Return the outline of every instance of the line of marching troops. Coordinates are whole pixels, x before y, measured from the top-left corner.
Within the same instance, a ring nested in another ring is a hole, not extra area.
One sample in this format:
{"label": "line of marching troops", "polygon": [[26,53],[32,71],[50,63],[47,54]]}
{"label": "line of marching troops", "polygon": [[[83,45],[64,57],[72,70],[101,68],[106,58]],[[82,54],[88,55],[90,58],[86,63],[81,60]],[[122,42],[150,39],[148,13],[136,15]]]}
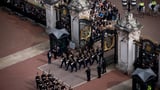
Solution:
{"label": "line of marching troops", "polygon": [[37,72],[37,76],[35,78],[37,90],[74,90],[70,87],[72,86],[68,87],[61,81],[60,81],[53,76],[53,75],[49,73],[50,74],[45,74],[44,72],[40,75],[39,76]]}
{"label": "line of marching troops", "polygon": [[101,48],[92,49],[94,48],[88,49],[87,48],[84,50],[79,49],[77,54],[70,53],[68,54],[63,54],[62,56],[60,68],[65,68],[65,70],[68,70],[70,67],[70,71],[73,72],[73,70],[78,71],[76,70],[80,70],[83,65],[83,68],[90,66],[91,66],[96,60],[97,64],[101,64],[102,63],[102,59],[103,55],[102,53],[103,53]]}

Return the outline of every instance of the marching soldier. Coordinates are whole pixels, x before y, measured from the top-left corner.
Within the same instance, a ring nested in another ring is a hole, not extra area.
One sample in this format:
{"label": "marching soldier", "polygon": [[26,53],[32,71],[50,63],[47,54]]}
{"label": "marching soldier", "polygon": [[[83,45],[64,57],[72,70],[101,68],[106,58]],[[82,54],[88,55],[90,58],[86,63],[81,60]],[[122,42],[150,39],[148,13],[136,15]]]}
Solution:
{"label": "marching soldier", "polygon": [[88,62],[91,66],[91,61],[90,54],[88,51],[87,54],[85,58],[86,66],[88,66]]}
{"label": "marching soldier", "polygon": [[73,72],[74,67],[76,72],[77,72],[77,64],[76,60],[72,57],[71,58],[71,62],[72,60],[71,65],[71,72]]}
{"label": "marching soldier", "polygon": [[66,72],[71,65],[71,60],[69,58],[66,62]]}
{"label": "marching soldier", "polygon": [[100,63],[103,57],[103,54],[102,49],[98,48],[97,48],[96,52],[97,52],[98,59],[99,63]]}
{"label": "marching soldier", "polygon": [[69,57],[69,58],[66,62],[66,66],[67,64],[66,69],[67,71],[70,65],[71,68],[72,59],[71,58],[73,57],[72,53]]}
{"label": "marching soldier", "polygon": [[59,84],[58,80],[55,80],[54,90],[58,90],[59,88]]}
{"label": "marching soldier", "polygon": [[84,55],[82,53],[81,56],[79,60],[79,69],[80,71],[82,64],[85,69],[85,66]]}
{"label": "marching soldier", "polygon": [[40,90],[44,90],[43,89],[44,86],[42,81],[39,81],[39,85],[38,85]]}
{"label": "marching soldier", "polygon": [[66,87],[62,81],[61,86],[61,90],[65,90],[66,88]]}
{"label": "marching soldier", "polygon": [[93,48],[91,53],[92,65],[96,59],[97,64],[98,63],[97,56],[95,52],[94,53],[94,49]]}
{"label": "marching soldier", "polygon": [[38,73],[37,71],[37,76],[35,77],[37,89],[39,88],[40,80],[40,75],[39,77]]}
{"label": "marching soldier", "polygon": [[42,81],[45,81],[46,79],[46,75],[44,71],[43,72],[41,76]]}
{"label": "marching soldier", "polygon": [[61,63],[60,67],[61,69],[64,63],[66,68],[66,63],[67,59],[66,56],[62,55]]}

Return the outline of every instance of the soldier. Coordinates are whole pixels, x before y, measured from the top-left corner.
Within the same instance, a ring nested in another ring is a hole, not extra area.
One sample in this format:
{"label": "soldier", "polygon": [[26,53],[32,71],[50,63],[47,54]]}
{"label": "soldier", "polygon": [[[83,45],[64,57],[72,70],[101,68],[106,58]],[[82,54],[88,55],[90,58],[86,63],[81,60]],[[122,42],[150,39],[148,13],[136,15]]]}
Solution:
{"label": "soldier", "polygon": [[72,60],[71,57],[73,57],[72,53],[69,57],[69,58],[66,62],[67,67],[66,65],[66,70],[68,70],[69,66],[71,67]]}
{"label": "soldier", "polygon": [[37,76],[35,77],[37,89],[39,88],[40,79],[40,75],[39,77],[38,73],[37,71]]}
{"label": "soldier", "polygon": [[106,72],[106,65],[107,67],[105,60],[103,58],[102,63],[102,74]]}
{"label": "soldier", "polygon": [[86,67],[87,65],[88,67],[88,62],[91,66],[91,62],[90,53],[88,51],[87,54],[85,58]]}
{"label": "soldier", "polygon": [[42,81],[45,81],[46,79],[46,75],[44,71],[43,72],[41,76]]}
{"label": "soldier", "polygon": [[44,90],[43,89],[44,86],[42,81],[39,81],[39,85],[38,86],[40,90]]}
{"label": "soldier", "polygon": [[50,49],[47,54],[48,58],[48,64],[51,64],[52,53]]}
{"label": "soldier", "polygon": [[60,67],[61,69],[64,63],[66,68],[66,60],[67,60],[66,56],[62,55],[61,63]]}
{"label": "soldier", "polygon": [[91,53],[92,65],[96,59],[97,64],[99,61],[97,59],[97,55],[94,51],[94,50],[93,48]]}
{"label": "soldier", "polygon": [[72,58],[71,68],[71,72],[73,72],[74,67],[76,72],[77,72],[77,62],[76,61],[72,56],[71,60]]}
{"label": "soldier", "polygon": [[67,71],[69,67],[70,65],[71,67],[71,60],[69,58],[66,62],[66,69],[65,70]]}
{"label": "soldier", "polygon": [[66,88],[66,87],[62,81],[61,86],[61,90],[65,90]]}
{"label": "soldier", "polygon": [[91,71],[89,67],[87,67],[86,73],[87,77],[87,81],[90,81],[91,77]]}
{"label": "soldier", "polygon": [[59,86],[58,88],[59,84],[58,80],[55,80],[54,90],[58,90]]}
{"label": "soldier", "polygon": [[82,53],[81,56],[78,62],[79,62],[79,69],[80,71],[82,64],[85,69],[85,66],[84,55]]}
{"label": "soldier", "polygon": [[96,49],[98,55],[98,59],[99,63],[100,63],[103,57],[103,54],[102,49],[98,48],[97,47],[97,51]]}
{"label": "soldier", "polygon": [[102,77],[101,76],[101,68],[100,64],[98,64],[97,69],[98,78]]}

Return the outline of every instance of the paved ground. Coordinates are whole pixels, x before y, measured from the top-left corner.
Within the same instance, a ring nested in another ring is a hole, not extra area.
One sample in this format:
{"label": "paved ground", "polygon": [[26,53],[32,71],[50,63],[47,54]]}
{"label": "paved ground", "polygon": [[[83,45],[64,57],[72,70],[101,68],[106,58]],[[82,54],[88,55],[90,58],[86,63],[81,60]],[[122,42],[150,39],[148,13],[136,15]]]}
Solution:
{"label": "paved ground", "polygon": [[[74,72],[70,72],[70,67],[66,72],[64,67],[62,68],[60,68],[61,62],[60,60],[56,60],[54,61],[50,64],[46,64],[39,67],[38,68],[42,71],[46,71],[44,72],[49,73],[49,71],[53,74],[55,78],[60,79],[58,80],[62,81],[68,86],[76,87],[82,84],[86,83],[86,74],[85,72],[86,68],[82,68],[79,70],[76,71],[78,72],[72,71]],[[91,79],[93,79],[97,78],[97,68],[96,68],[98,64],[96,63],[94,63],[94,64],[90,66],[91,72]],[[116,69],[112,66],[113,67],[109,67],[107,68],[107,72],[106,74]]]}
{"label": "paved ground", "polygon": [[44,29],[42,27],[38,27],[40,26],[34,24],[30,21],[24,21],[19,17],[15,15],[9,15],[9,13],[8,12],[4,12],[1,8],[0,10],[0,50],[1,50],[0,54],[0,58],[1,58],[10,54],[12,54],[16,52],[24,49],[35,45],[40,43],[46,41],[48,37],[47,36],[44,32]]}

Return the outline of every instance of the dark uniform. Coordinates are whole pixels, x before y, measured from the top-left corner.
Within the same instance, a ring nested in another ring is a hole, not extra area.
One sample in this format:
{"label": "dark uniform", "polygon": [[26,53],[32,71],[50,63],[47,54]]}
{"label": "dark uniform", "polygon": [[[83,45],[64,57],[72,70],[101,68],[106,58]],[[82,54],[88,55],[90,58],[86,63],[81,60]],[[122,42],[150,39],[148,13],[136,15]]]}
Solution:
{"label": "dark uniform", "polygon": [[52,54],[50,50],[49,50],[47,55],[48,57],[48,64],[52,64],[51,63]]}
{"label": "dark uniform", "polygon": [[46,74],[43,72],[41,76],[42,81],[45,81],[46,79]]}
{"label": "dark uniform", "polygon": [[103,58],[102,65],[102,73],[105,73],[106,71],[106,65],[107,67],[105,60]]}
{"label": "dark uniform", "polygon": [[92,65],[96,59],[97,64],[99,61],[97,59],[97,57],[96,52],[95,54],[93,50],[91,53]]}
{"label": "dark uniform", "polygon": [[81,69],[82,64],[85,69],[85,66],[84,55],[81,55],[80,59],[78,60],[79,64],[79,69]]}
{"label": "dark uniform", "polygon": [[72,62],[69,58],[66,62],[66,69],[67,71],[70,66],[71,68],[71,64]]}
{"label": "dark uniform", "polygon": [[61,69],[64,63],[66,68],[66,64],[67,58],[65,56],[62,56],[62,58],[60,67]]}
{"label": "dark uniform", "polygon": [[99,63],[100,63],[103,57],[103,53],[101,49],[98,49],[97,52],[99,58],[98,59]]}
{"label": "dark uniform", "polygon": [[71,66],[71,72],[73,72],[74,67],[76,72],[77,72],[77,64],[76,59],[75,61],[73,57],[70,59],[72,59]]}
{"label": "dark uniform", "polygon": [[39,77],[38,72],[36,78],[35,76],[36,84],[37,88],[39,88],[40,80],[40,75]]}
{"label": "dark uniform", "polygon": [[88,52],[85,58],[86,67],[87,65],[88,67],[88,62],[91,66],[92,63],[91,62],[90,54]]}
{"label": "dark uniform", "polygon": [[87,79],[87,81],[90,81],[91,77],[91,71],[89,67],[88,67],[86,71]]}
{"label": "dark uniform", "polygon": [[97,70],[98,78],[102,77],[101,76],[101,68],[100,63],[97,67]]}
{"label": "dark uniform", "polygon": [[66,88],[66,87],[62,82],[61,86],[61,90],[65,90]]}

